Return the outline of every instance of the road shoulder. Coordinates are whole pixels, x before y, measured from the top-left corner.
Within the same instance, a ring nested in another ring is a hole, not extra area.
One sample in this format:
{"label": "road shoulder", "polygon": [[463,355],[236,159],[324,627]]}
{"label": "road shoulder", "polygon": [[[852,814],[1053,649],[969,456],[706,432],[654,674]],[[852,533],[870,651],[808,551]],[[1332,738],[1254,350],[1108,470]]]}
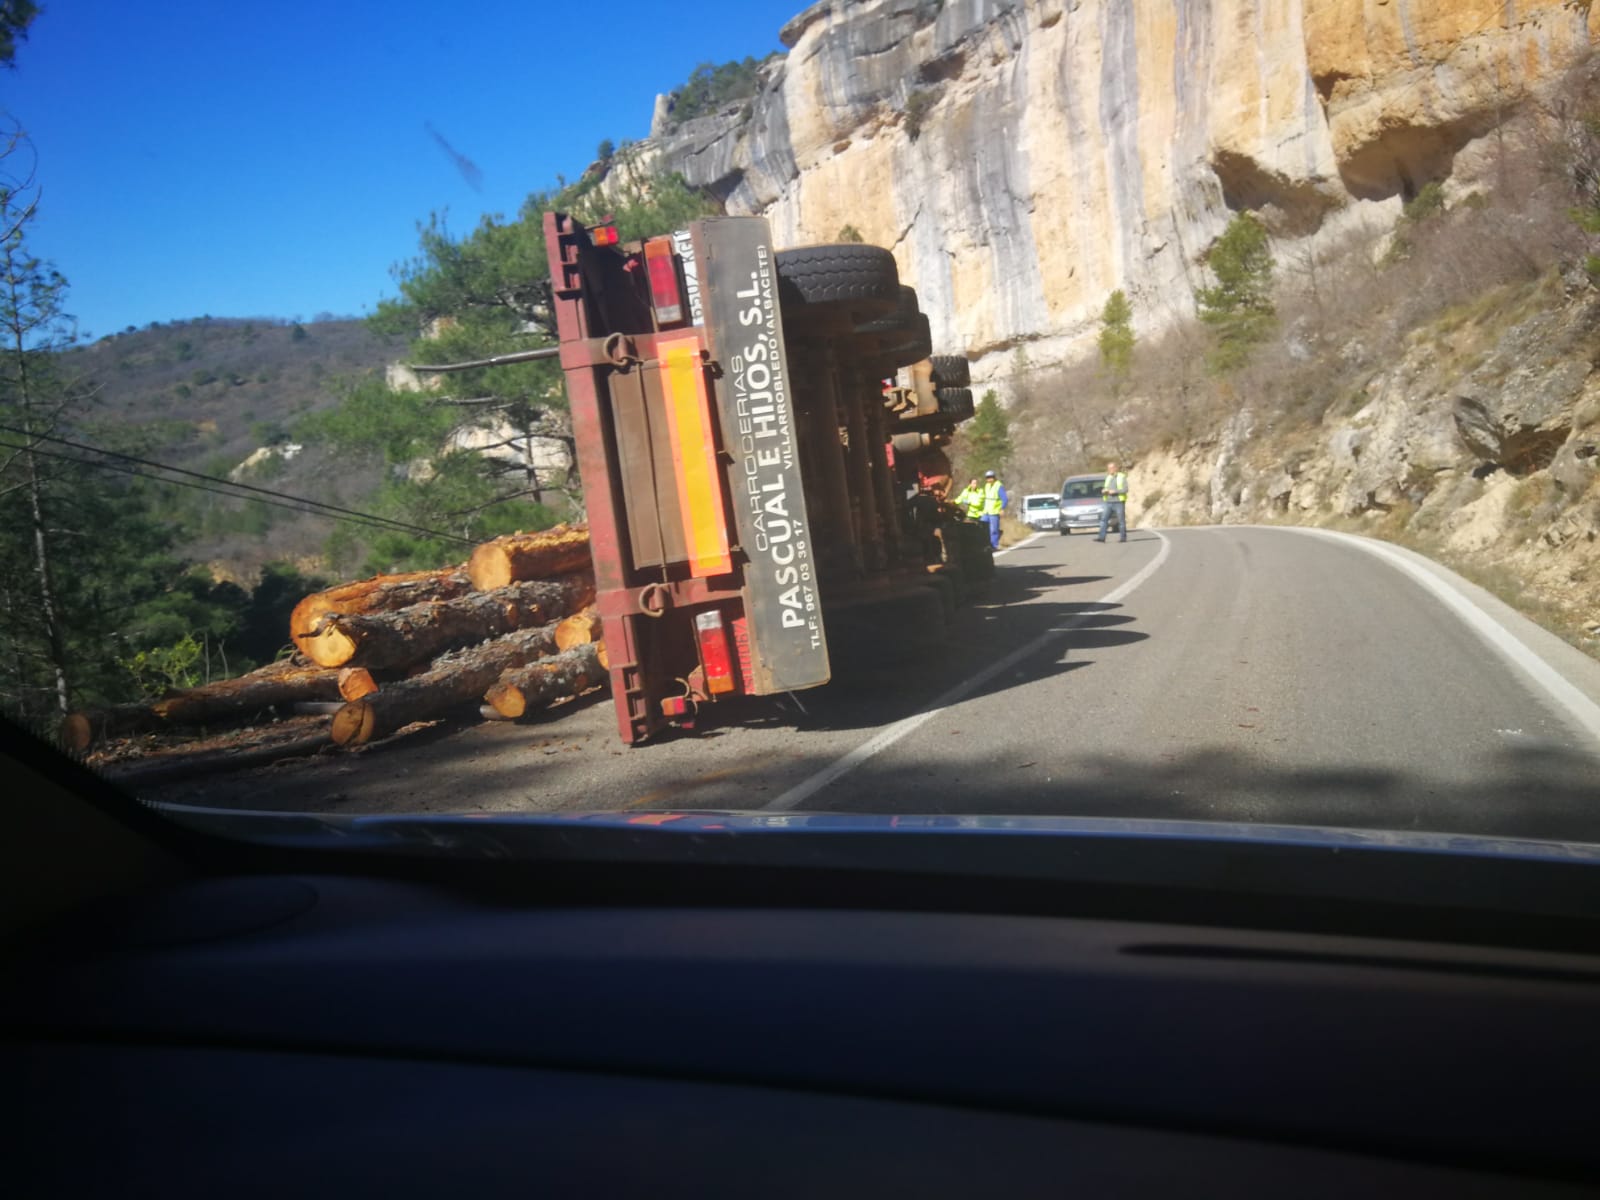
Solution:
{"label": "road shoulder", "polygon": [[1568,717],[1595,740],[1600,742],[1600,663],[1527,618],[1484,589],[1420,553],[1392,543],[1340,531],[1294,526],[1239,526],[1243,528],[1275,529],[1321,538],[1357,548],[1384,561],[1430,592],[1494,651],[1513,666]]}

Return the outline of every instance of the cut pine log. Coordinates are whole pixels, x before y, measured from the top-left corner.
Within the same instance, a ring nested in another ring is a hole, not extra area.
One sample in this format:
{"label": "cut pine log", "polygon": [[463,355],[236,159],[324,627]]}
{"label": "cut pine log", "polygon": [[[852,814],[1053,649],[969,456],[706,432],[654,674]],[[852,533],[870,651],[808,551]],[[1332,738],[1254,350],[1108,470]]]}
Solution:
{"label": "cut pine log", "polygon": [[62,718],[58,731],[60,743],[70,751],[84,752],[102,739],[156,731],[165,726],[148,703],[130,703],[90,710],[75,711]]}
{"label": "cut pine log", "polygon": [[509,670],[555,653],[554,622],[538,628],[517,631],[473,647],[438,656],[429,671],[387,686],[359,700],[348,703],[332,718],[331,735],[335,744],[360,744],[386,736],[413,722],[435,718],[480,701],[486,689]]}
{"label": "cut pine log", "polygon": [[605,682],[609,673],[601,661],[602,642],[579,645],[551,657],[542,659],[505,672],[483,697],[503,717],[514,719],[548,706],[558,700],[578,695]]}
{"label": "cut pine log", "polygon": [[565,651],[574,647],[600,640],[602,636],[602,627],[600,617],[594,608],[590,607],[559,622],[555,632],[555,639],[558,650]]}
{"label": "cut pine log", "polygon": [[314,634],[326,614],[354,615],[390,611],[423,602],[449,600],[472,591],[471,581],[460,566],[438,570],[379,576],[342,585],[306,596],[296,606],[290,616],[289,633],[298,645],[300,639]]}
{"label": "cut pine log", "polygon": [[346,667],[338,670],[337,676],[339,696],[347,702],[358,700],[378,690],[380,685],[371,671],[365,668]]}
{"label": "cut pine log", "polygon": [[337,673],[292,657],[239,677],[177,692],[155,701],[73,713],[62,720],[61,739],[70,748],[81,752],[105,737],[159,731],[173,727],[194,726],[243,721],[267,709],[297,703],[339,699]]}
{"label": "cut pine log", "polygon": [[404,668],[450,651],[518,630],[553,622],[591,603],[594,597],[593,579],[586,575],[556,580],[523,582],[491,592],[475,592],[446,602],[418,604],[392,612],[354,616],[326,615],[318,635],[301,639],[307,657],[325,667],[358,666],[373,670]]}
{"label": "cut pine log", "polygon": [[589,532],[586,526],[558,525],[548,530],[508,535],[480,545],[472,553],[466,569],[473,586],[480,591],[494,590],[516,582],[546,579],[591,569]]}
{"label": "cut pine log", "polygon": [[104,774],[114,782],[130,787],[163,784],[197,776],[222,773],[269,764],[288,758],[308,756],[327,748],[326,733],[319,732],[286,740],[270,741],[251,746],[159,755],[146,760],[112,766],[105,769]]}

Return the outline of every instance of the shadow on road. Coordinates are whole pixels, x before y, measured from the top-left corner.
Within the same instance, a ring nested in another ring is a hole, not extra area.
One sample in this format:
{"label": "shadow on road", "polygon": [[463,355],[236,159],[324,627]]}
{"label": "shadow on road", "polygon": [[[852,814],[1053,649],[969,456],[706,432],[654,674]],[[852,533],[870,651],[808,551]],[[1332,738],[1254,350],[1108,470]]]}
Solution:
{"label": "shadow on road", "polygon": [[[1070,816],[1180,820],[1401,831],[1600,843],[1600,758],[1545,748],[1487,753],[1468,781],[1447,781],[1424,774],[1349,766],[1297,770],[1268,766],[1247,756],[1216,749],[1143,760],[1134,748],[1125,757],[1085,756],[1047,779],[1040,764],[1013,751],[1003,758],[988,748],[980,728],[945,731],[970,751],[955,761],[922,764],[873,758],[803,801],[796,811],[957,817]],[[752,736],[748,744],[763,751],[709,762],[703,754],[655,754],[655,747],[624,751],[609,730],[563,737],[558,729],[501,726],[464,732],[480,735],[411,749],[395,743],[393,755],[354,768],[327,761],[226,777],[203,794],[169,795],[168,800],[205,806],[312,812],[640,812],[678,810],[757,811],[795,785],[836,764],[844,751],[779,750],[771,737]],[[428,787],[403,788],[408,757]],[[365,775],[346,792],[337,783],[340,769]],[[632,764],[638,772],[618,775],[607,768]]]}
{"label": "shadow on road", "polygon": [[822,811],[989,815],[1056,815],[1221,821],[1471,834],[1485,836],[1600,842],[1600,758],[1542,747],[1486,753],[1469,782],[1356,766],[1309,769],[1273,768],[1242,754],[1213,749],[1143,761],[1134,749],[1125,757],[1085,757],[1073,763],[1069,776],[1043,779],[1030,761],[1003,761],[981,752],[959,773],[931,768],[908,779],[903,767],[891,774],[870,762],[821,793],[807,807]]}
{"label": "shadow on road", "polygon": [[886,726],[920,711],[937,698],[989,671],[1024,646],[1034,647],[1021,661],[962,691],[968,698],[992,695],[1087,667],[1099,655],[1146,640],[1151,635],[1134,627],[1137,618],[1117,604],[1070,598],[1075,588],[1098,592],[1109,576],[1075,573],[1066,565],[1015,564],[998,573],[989,597],[960,611],[944,632],[903,648],[899,654],[885,653],[880,631],[866,625],[852,628],[842,623],[829,643],[834,678],[827,687],[804,693],[797,704],[767,704],[767,711],[709,710],[705,721],[708,729],[727,722],[757,728],[791,728],[800,732],[860,730]]}

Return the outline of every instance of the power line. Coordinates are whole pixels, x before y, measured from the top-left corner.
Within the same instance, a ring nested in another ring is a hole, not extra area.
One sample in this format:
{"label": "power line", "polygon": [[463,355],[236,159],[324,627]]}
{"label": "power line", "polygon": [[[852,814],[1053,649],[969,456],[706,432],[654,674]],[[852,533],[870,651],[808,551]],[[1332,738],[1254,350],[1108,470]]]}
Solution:
{"label": "power line", "polygon": [[[132,466],[90,460],[78,456],[0,440],[0,447],[34,454],[47,458],[145,479],[163,484],[187,488],[231,499],[239,499],[287,510],[298,514],[327,517],[335,515],[302,505],[316,503],[281,493],[271,493],[268,497],[244,495],[205,483],[167,477]],[[350,510],[341,510],[341,519],[385,532],[410,531],[464,544],[474,544],[470,539],[392,521],[376,515],[355,513]],[[273,499],[270,495],[280,495],[285,499]]]}
{"label": "power line", "polygon": [[[136,467],[104,462],[97,462],[72,455],[0,440],[0,447],[22,451],[52,459],[149,480],[163,484],[187,488],[231,499],[238,499],[283,509],[302,515],[325,516],[329,514],[291,502],[255,496],[246,496],[204,483],[165,477]],[[389,532],[395,531],[386,518],[363,515],[345,518],[355,523]],[[437,537],[452,538],[447,534],[430,534]]]}
{"label": "power line", "polygon": [[122,460],[160,471],[169,472],[231,488],[298,503],[338,515],[386,524],[396,529],[436,537],[448,538],[452,535],[373,514],[364,513],[319,501],[164,464],[125,453],[108,450],[63,438],[0,424],[0,431],[66,446],[77,450]]}
{"label": "power line", "polygon": [[[217,493],[241,499],[252,499],[254,496],[239,496],[237,492],[247,492],[307,506],[296,511],[313,515],[335,515],[368,524],[380,524],[390,529],[472,544],[470,539],[374,514],[364,513],[328,503],[189,470],[51,435],[34,432],[0,423],[0,431],[30,439],[48,442],[88,453],[121,460],[141,466],[219,485],[237,491]],[[94,466],[105,465],[57,454],[49,456]],[[8,448],[46,453],[34,447],[7,444]],[[157,476],[143,475],[164,482],[181,485],[181,481]]]}

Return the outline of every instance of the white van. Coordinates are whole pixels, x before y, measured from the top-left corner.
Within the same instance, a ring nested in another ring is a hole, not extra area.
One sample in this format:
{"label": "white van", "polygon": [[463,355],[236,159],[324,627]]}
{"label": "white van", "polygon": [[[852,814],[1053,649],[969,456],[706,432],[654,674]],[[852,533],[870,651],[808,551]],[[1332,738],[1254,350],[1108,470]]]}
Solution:
{"label": "white van", "polygon": [[1052,493],[1030,494],[1024,497],[1021,512],[1021,520],[1033,530],[1047,530],[1057,528],[1060,509],[1060,497]]}

